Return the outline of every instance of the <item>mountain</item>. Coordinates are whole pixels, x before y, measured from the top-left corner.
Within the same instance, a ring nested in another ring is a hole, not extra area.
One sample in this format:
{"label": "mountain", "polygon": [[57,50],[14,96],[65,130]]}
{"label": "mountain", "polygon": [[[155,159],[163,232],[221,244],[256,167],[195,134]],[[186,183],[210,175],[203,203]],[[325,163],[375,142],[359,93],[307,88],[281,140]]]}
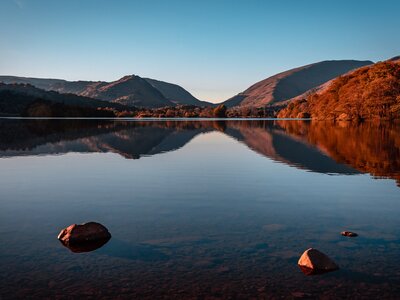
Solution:
{"label": "mountain", "polygon": [[389,61],[396,62],[400,62],[400,55],[398,56],[396,56],[388,60]]}
{"label": "mountain", "polygon": [[69,81],[58,79],[47,79],[9,76],[0,76],[0,82],[8,84],[20,83],[23,84],[29,84],[41,89],[48,91],[55,91],[61,93],[69,93],[78,95],[131,106],[146,107],[153,108],[157,107],[174,106],[178,104],[188,105],[207,106],[212,104],[201,101],[192,96],[189,92],[177,85],[152,79],[145,79],[135,75],[127,75],[118,80],[112,82],[96,81]]}
{"label": "mountain", "polygon": [[[300,100],[308,98],[310,95],[318,93],[319,94],[326,90],[332,83],[336,78],[334,78],[310,90],[309,90],[302,94],[281,103],[285,106],[290,102],[293,101]],[[400,62],[400,56],[397,56],[387,60],[389,62]],[[341,76],[349,74],[355,70],[353,70],[341,75]]]}
{"label": "mountain", "polygon": [[333,80],[329,85],[315,93],[310,94],[308,97],[290,102],[287,107],[280,111],[278,117],[283,118],[309,117],[319,120],[355,120],[378,119],[400,119],[400,63],[393,61],[385,61],[361,68]]}
{"label": "mountain", "polygon": [[[72,94],[63,94],[53,91],[46,91],[27,84],[8,84],[0,83],[0,113],[3,115],[20,116],[27,112],[34,103],[36,108],[40,105],[41,110],[45,108],[46,114],[36,116],[54,116],[56,115],[49,115],[50,111],[57,111],[56,116],[101,116],[103,115],[99,110],[99,108],[112,108],[121,111],[128,109],[126,106],[116,103],[112,103]],[[110,116],[112,115],[106,114],[103,116]],[[62,114],[64,109],[65,115]]]}
{"label": "mountain", "polygon": [[176,104],[186,105],[205,106],[211,106],[214,104],[204,101],[202,101],[196,98],[186,90],[181,87],[181,86],[153,79],[147,78],[143,78],[148,82],[154,87],[160,91],[163,95],[166,98],[170,101]]}
{"label": "mountain", "polygon": [[340,61],[324,61],[304,66],[286,71],[273,76],[259,82],[253,85],[243,92],[223,102],[228,107],[240,106],[257,107],[263,107],[267,105],[278,103],[295,97],[321,85],[322,84],[351,70],[374,63],[370,61],[338,60]]}
{"label": "mountain", "polygon": [[130,76],[125,76],[118,80],[109,83],[103,82],[92,85],[80,93],[80,95],[112,102],[116,102],[125,105],[143,107],[155,107],[174,106],[174,104],[163,96],[161,92],[148,83],[147,81],[140,77],[135,75],[128,75]]}

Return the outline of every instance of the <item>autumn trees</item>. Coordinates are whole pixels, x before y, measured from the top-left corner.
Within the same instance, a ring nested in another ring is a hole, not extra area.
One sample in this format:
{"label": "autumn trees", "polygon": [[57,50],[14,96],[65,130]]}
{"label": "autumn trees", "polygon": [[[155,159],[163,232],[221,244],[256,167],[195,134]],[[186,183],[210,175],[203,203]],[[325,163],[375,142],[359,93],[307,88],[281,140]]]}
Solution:
{"label": "autumn trees", "polygon": [[382,119],[396,119],[400,118],[400,64],[393,62],[381,62],[374,65],[359,69],[347,75],[342,76],[336,79],[325,89],[309,96],[305,99],[299,100],[292,102],[278,114],[280,118],[294,118],[298,117],[300,113],[307,113],[314,119],[349,120]]}
{"label": "autumn trees", "polygon": [[217,106],[213,111],[213,115],[218,118],[222,118],[226,117],[226,113],[227,109],[226,109],[225,105],[221,104]]}

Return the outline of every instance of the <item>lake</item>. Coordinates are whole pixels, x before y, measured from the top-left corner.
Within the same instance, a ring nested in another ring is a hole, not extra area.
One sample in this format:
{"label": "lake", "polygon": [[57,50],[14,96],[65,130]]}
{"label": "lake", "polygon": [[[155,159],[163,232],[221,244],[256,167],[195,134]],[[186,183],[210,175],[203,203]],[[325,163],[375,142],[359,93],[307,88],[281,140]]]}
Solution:
{"label": "lake", "polygon": [[[0,127],[0,299],[54,298],[189,299],[353,298],[397,298],[400,292],[400,124],[360,124],[273,120],[170,120],[166,121],[136,120],[19,120],[1,119]],[[112,234],[111,240],[98,250],[84,253],[73,253],[56,239],[60,230],[74,223],[80,224],[89,221],[101,222]],[[339,271],[313,276],[305,276],[296,264],[300,255],[311,246],[325,253],[339,265]],[[350,230],[360,234],[357,238],[342,237],[340,231]]]}

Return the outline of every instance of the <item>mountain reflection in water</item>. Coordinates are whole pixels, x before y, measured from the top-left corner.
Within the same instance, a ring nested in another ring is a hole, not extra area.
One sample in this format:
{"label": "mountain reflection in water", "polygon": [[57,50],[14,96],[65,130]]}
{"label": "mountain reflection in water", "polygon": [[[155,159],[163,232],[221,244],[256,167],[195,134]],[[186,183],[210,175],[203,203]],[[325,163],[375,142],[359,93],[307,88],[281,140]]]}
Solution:
{"label": "mountain reflection in water", "polygon": [[273,120],[181,121],[123,121],[101,120],[0,120],[0,158],[33,155],[52,155],[72,152],[87,153],[104,153],[109,152],[116,153],[128,159],[138,159],[143,156],[149,156],[175,150],[183,147],[199,134],[215,131],[221,132],[243,143],[256,152],[275,161],[294,167],[320,173],[335,174],[351,174],[368,173],[377,178],[393,178],[400,184],[400,148],[399,123],[386,123],[382,124],[366,123],[357,124],[296,121]]}

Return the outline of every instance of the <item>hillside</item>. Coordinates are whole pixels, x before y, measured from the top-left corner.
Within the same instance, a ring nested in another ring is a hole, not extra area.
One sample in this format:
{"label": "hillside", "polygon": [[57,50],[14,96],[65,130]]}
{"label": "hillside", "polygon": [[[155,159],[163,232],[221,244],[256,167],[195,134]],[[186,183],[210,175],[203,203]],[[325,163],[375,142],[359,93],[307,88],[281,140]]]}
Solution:
{"label": "hillside", "polygon": [[196,98],[186,90],[181,87],[181,86],[153,79],[147,78],[143,78],[148,82],[154,87],[160,91],[163,95],[166,98],[170,101],[176,104],[188,105],[203,106],[210,106],[214,104],[204,101],[202,101]]}
{"label": "hillside", "polygon": [[228,107],[240,106],[251,107],[263,107],[267,105],[278,103],[295,97],[321,85],[322,84],[351,70],[364,66],[373,64],[369,61],[339,60],[341,61],[324,61],[304,66],[283,72],[256,83],[243,92],[225,101],[224,104]]}
{"label": "hillside", "polygon": [[400,62],[400,56],[396,56],[388,60],[389,61],[396,62]]}
{"label": "hillside", "polygon": [[110,83],[99,83],[96,85],[91,85],[84,91],[80,93],[80,95],[112,102],[116,102],[122,104],[131,106],[148,107],[156,107],[173,106],[174,104],[163,96],[160,91],[159,91],[142,78],[134,75],[129,75]]}
{"label": "hillside", "polygon": [[[99,109],[109,108],[120,111],[127,110],[126,106],[116,103],[111,103],[86,97],[79,96],[72,94],[62,94],[52,91],[46,91],[27,84],[8,84],[0,83],[0,114],[4,115],[17,116],[23,115],[32,105],[40,103],[57,111],[57,116],[62,116],[63,109],[65,109],[65,116],[70,116],[74,114],[77,116],[99,116]],[[67,113],[68,110],[74,111],[77,113]],[[111,116],[110,114],[106,114],[107,116]]]}
{"label": "hillside", "polygon": [[152,108],[168,106],[173,106],[177,104],[203,106],[212,104],[201,101],[192,96],[189,92],[177,85],[152,79],[144,79],[135,75],[127,75],[118,80],[112,82],[96,81],[69,81],[58,79],[48,79],[8,76],[0,76],[0,82],[8,84],[29,84],[41,89],[48,91],[55,91],[61,93],[69,93],[111,102],[115,102],[131,106],[136,106]]}
{"label": "hillside", "polygon": [[396,119],[400,118],[400,63],[393,61],[386,61],[362,68],[340,77],[332,81],[330,85],[319,92],[310,95],[305,99],[293,101],[284,109],[279,113],[278,117],[283,118],[309,117],[319,120],[354,120],[377,119]]}
{"label": "hillside", "polygon": [[36,78],[25,77],[9,76],[0,76],[0,82],[7,84],[28,84],[40,89],[48,91],[55,91],[61,93],[70,93],[78,95],[90,87],[90,86],[98,84],[102,82],[82,81],[69,81],[58,79]]}

